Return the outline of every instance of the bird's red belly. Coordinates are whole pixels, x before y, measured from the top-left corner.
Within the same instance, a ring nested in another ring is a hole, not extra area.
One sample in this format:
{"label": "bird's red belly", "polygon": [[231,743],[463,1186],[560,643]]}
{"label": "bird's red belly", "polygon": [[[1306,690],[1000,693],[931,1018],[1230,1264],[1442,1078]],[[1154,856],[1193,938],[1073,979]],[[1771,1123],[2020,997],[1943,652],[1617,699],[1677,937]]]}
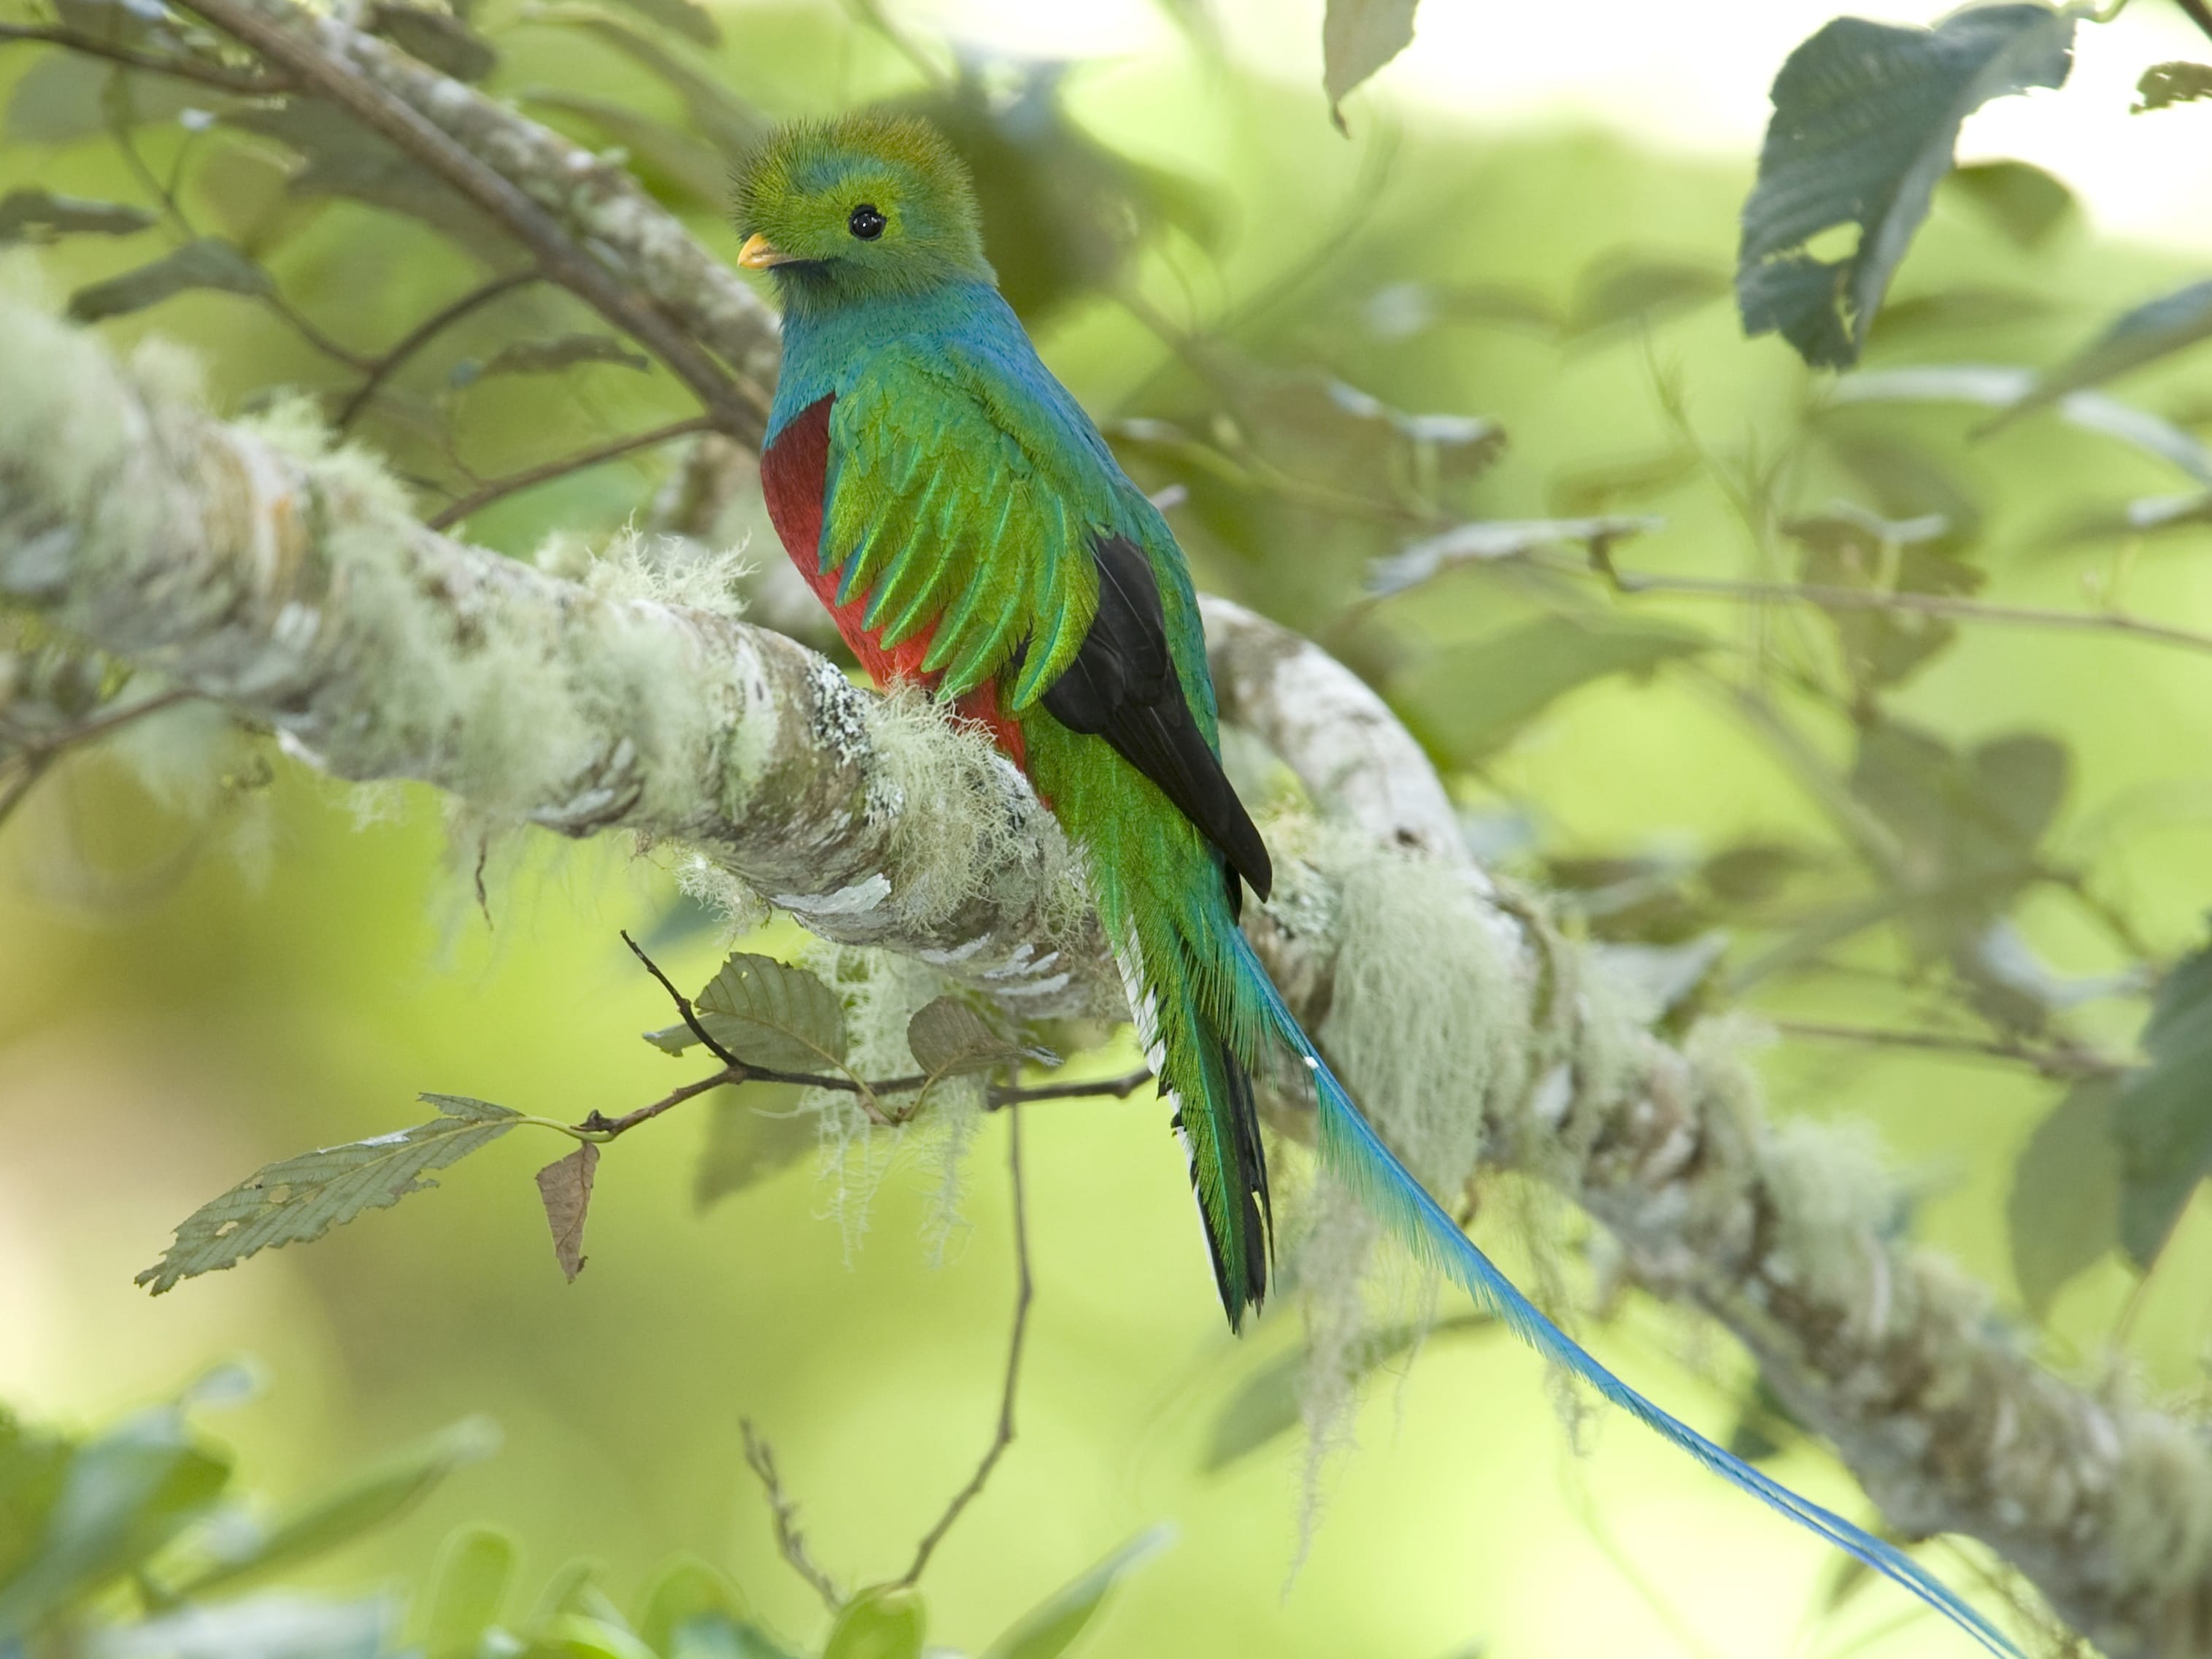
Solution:
{"label": "bird's red belly", "polygon": [[[763,490],[772,523],[794,565],[829,611],[839,632],[872,679],[880,687],[909,680],[933,691],[939,676],[921,668],[934,632],[933,623],[889,650],[880,644],[880,630],[870,630],[863,622],[869,596],[864,592],[841,605],[837,599],[838,573],[820,569],[819,557],[829,452],[830,417],[834,398],[824,396],[789,422],[760,457]],[[1025,765],[1024,735],[1018,722],[1000,709],[995,684],[989,683],[955,700],[957,713],[985,726],[999,747],[1018,766]]]}

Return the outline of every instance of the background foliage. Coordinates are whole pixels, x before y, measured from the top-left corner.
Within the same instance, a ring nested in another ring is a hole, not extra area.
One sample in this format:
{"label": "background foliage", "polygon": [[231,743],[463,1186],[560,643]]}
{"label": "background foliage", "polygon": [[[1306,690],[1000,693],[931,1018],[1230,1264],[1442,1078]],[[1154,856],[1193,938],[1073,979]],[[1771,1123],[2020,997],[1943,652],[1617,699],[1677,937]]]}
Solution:
{"label": "background foliage", "polygon": [[[1779,1028],[1765,1072],[1788,1110],[1864,1119],[1917,1178],[1908,1226],[1994,1285],[2063,1366],[2124,1365],[2185,1402],[2203,1399],[2212,1158],[2212,595],[2202,574],[2212,480],[2197,342],[2212,332],[2212,291],[2186,254],[2109,240],[2063,182],[2002,155],[1948,169],[1957,122],[1984,98],[2065,79],[2055,14],[2013,6],[1880,46],[1881,146],[1802,127],[1764,160],[1688,161],[1607,127],[1479,129],[1351,89],[1401,43],[1410,6],[1331,6],[1327,92],[1257,75],[1206,7],[1176,5],[1184,44],[1146,62],[1024,63],[873,6],[479,2],[457,12],[378,6],[388,39],[629,162],[717,249],[726,167],[775,118],[884,100],[933,114],[975,164],[1005,287],[1140,480],[1166,490],[1201,581],[1314,635],[1385,690],[1448,772],[1480,847],[1563,894],[1589,936],[1644,951],[1679,1014],[1742,1006]],[[420,1090],[463,1091],[566,1121],[628,1110],[669,1087],[668,1061],[634,1041],[670,1014],[616,934],[631,927],[690,988],[721,962],[710,920],[615,849],[498,846],[488,871],[420,793],[340,793],[187,706],[54,758],[39,744],[112,689],[6,622],[0,854],[0,1392],[41,1428],[0,1425],[0,1577],[57,1604],[134,1575],[161,1619],[258,1571],[338,1598],[267,1604],[333,1625],[301,1652],[373,1652],[398,1631],[458,1653],[495,1622],[548,1653],[693,1653],[899,1651],[909,1612],[871,1602],[890,1634],[835,1631],[777,1553],[738,1422],[771,1436],[817,1558],[842,1584],[893,1577],[985,1443],[1005,1340],[1008,1215],[996,1153],[975,1161],[947,1234],[942,1137],[820,1174],[774,1094],[720,1095],[610,1155],[593,1194],[587,1272],[565,1283],[513,1136],[443,1176],[447,1191],[148,1303],[131,1285],[186,1213],[260,1164],[402,1127]],[[1037,1304],[1018,1447],[930,1571],[928,1638],[975,1652],[1159,1521],[1180,1531],[1085,1635],[1088,1653],[1771,1652],[1808,1626],[1810,1652],[1952,1652],[1956,1637],[1853,1587],[1817,1549],[1626,1432],[1576,1462],[1533,1363],[1474,1327],[1447,1325],[1407,1371],[1413,1295],[1380,1326],[1359,1455],[1328,1469],[1327,1516],[1285,1600],[1308,1479],[1294,1443],[1291,1322],[1237,1346],[1218,1332],[1177,1158],[1143,1097],[1027,1108]],[[380,142],[317,107],[141,74],[31,40],[0,46],[0,240],[80,318],[191,342],[232,410],[304,390],[488,543],[525,555],[556,532],[597,543],[650,507],[683,452],[671,442],[471,507],[488,483],[689,416],[683,392]],[[1630,1372],[1826,1498],[1861,1502],[1723,1355],[1630,1301],[1599,1337]],[[196,1416],[145,1403],[238,1351],[262,1355],[276,1386],[224,1427],[274,1498],[250,1525]],[[194,49],[178,19],[125,0],[3,0],[0,22],[156,52]],[[2206,71],[2143,52],[2142,119],[2203,142]],[[131,1472],[103,1533],[46,1524],[73,1471],[108,1458]],[[1784,72],[1817,89],[1869,43],[1824,30]],[[506,1450],[444,1479],[483,1437],[422,1438],[477,1412],[499,1419]],[[380,360],[428,315],[481,290],[480,302],[400,362]],[[717,541],[765,530],[744,494],[711,516]],[[1101,1076],[1134,1062],[1114,1041],[1073,1060]],[[1484,1237],[1516,1249],[1503,1203]]]}

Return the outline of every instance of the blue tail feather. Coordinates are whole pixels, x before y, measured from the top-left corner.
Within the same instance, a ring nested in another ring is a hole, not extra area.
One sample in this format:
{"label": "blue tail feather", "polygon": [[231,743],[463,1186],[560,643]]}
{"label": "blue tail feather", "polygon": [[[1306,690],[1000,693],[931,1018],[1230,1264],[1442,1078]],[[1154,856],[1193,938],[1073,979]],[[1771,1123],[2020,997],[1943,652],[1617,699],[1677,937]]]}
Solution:
{"label": "blue tail feather", "polygon": [[1908,1554],[1793,1491],[1686,1425],[1621,1380],[1567,1335],[1511,1283],[1390,1152],[1324,1062],[1239,936],[1242,975],[1260,987],[1274,1033],[1297,1053],[1311,1076],[1318,1100],[1322,1158],[1422,1258],[1442,1270],[1528,1344],[1709,1468],[1909,1590],[1972,1634],[1990,1652],[2021,1659],[2020,1650],[1978,1611]]}

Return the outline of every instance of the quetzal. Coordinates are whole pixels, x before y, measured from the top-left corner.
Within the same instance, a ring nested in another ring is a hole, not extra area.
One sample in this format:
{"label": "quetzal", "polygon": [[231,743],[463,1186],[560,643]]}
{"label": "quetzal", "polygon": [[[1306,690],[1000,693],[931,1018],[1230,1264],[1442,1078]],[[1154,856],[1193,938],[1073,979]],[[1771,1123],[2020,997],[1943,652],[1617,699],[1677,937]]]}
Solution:
{"label": "quetzal", "polygon": [[1322,1159],[1413,1247],[1540,1351],[1708,1466],[1910,1589],[1999,1651],[2014,1651],[1990,1624],[1911,1559],[1747,1465],[1631,1389],[1557,1328],[1502,1275],[1377,1137],[1294,1018],[1238,928],[1242,889],[1268,894],[1270,857],[1218,759],[1216,708],[1194,589],[1175,537],[1075,400],[1047,369],[994,283],[966,169],[935,131],[912,118],[866,115],[786,127],[748,162],[736,188],[742,265],[770,273],[782,303],[782,362],[760,473],[777,534],[875,680],[915,679],[990,732],[1079,848],[1142,1041],[1184,1139],[1219,1291],[1232,1330],[1267,1290],[1273,1223],[1252,1077],[1302,1076],[1316,1102]]}

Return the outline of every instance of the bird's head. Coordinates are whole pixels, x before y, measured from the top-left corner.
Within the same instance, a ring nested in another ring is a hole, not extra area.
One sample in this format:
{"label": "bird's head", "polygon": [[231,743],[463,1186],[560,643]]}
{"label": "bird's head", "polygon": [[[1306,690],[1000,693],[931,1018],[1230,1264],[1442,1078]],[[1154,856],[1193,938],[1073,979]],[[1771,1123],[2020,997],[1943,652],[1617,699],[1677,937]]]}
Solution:
{"label": "bird's head", "polygon": [[860,113],[826,122],[804,121],[781,127],[743,167],[735,186],[735,219],[744,240],[739,264],[772,273],[787,310],[819,311],[877,298],[919,295],[949,283],[996,280],[983,252],[975,191],[963,163],[933,127],[916,118]]}

